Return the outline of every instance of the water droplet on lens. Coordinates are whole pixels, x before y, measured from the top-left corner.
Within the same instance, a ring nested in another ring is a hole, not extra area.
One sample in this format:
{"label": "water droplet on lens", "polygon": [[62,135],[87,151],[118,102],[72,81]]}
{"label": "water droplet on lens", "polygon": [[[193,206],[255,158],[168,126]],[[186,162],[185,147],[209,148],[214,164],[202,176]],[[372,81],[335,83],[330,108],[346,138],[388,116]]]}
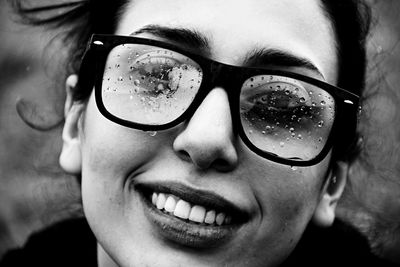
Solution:
{"label": "water droplet on lens", "polygon": [[156,136],[157,132],[158,131],[147,131],[146,133],[150,136],[152,137]]}
{"label": "water droplet on lens", "polygon": [[161,91],[164,90],[164,85],[161,83],[160,82],[157,86],[157,90]]}

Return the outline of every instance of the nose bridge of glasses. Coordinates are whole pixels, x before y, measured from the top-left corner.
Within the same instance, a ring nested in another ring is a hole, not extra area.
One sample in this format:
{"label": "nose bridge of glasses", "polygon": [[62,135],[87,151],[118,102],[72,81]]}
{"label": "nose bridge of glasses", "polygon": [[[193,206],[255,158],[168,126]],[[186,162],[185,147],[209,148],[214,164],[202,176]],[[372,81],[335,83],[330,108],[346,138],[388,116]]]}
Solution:
{"label": "nose bridge of glasses", "polygon": [[211,77],[210,81],[211,83],[210,85],[214,87],[224,87],[229,86],[231,75],[230,75],[233,69],[233,67],[216,61],[212,61],[210,64],[210,68],[209,69]]}
{"label": "nose bridge of glasses", "polygon": [[235,76],[234,69],[233,67],[216,61],[211,61],[209,69],[209,77],[210,77],[206,83],[207,88],[205,92],[204,98],[214,89],[218,88],[224,90],[227,95],[228,102],[231,116],[231,120],[234,134],[238,133],[237,129],[238,125],[238,118],[236,118],[238,107],[238,93],[234,87],[237,79]]}

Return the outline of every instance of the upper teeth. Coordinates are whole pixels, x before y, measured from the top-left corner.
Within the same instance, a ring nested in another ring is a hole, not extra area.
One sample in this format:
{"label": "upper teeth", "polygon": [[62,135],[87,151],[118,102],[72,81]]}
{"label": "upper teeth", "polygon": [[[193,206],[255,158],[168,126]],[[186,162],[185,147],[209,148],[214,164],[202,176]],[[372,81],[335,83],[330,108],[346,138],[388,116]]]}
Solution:
{"label": "upper teeth", "polygon": [[215,210],[208,210],[204,207],[199,205],[193,205],[188,202],[181,199],[175,196],[170,194],[158,193],[158,194],[154,192],[152,195],[152,202],[159,210],[163,210],[171,214],[182,219],[187,219],[196,223],[217,224],[217,225],[228,224],[231,222],[231,217],[222,212],[217,213]]}

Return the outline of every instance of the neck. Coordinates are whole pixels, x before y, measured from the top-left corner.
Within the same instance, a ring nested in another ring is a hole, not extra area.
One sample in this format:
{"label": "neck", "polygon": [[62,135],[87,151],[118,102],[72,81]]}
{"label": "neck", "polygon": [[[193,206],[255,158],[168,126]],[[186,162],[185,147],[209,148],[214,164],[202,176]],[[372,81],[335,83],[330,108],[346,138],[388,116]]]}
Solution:
{"label": "neck", "polygon": [[102,247],[98,242],[97,244],[97,258],[98,266],[101,267],[119,267],[115,262]]}

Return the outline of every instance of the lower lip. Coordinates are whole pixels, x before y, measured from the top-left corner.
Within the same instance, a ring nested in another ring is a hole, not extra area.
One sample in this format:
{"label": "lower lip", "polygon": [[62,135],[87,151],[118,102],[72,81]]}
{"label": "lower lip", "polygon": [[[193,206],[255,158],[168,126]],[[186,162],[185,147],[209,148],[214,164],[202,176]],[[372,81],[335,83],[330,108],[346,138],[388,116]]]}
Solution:
{"label": "lower lip", "polygon": [[159,210],[145,197],[141,194],[143,202],[145,203],[144,207],[145,215],[151,223],[156,231],[164,240],[172,242],[176,244],[191,248],[203,248],[203,249],[219,247],[233,239],[239,231],[241,225],[233,224],[234,225],[212,226],[202,225],[184,221],[172,215],[169,215]]}

